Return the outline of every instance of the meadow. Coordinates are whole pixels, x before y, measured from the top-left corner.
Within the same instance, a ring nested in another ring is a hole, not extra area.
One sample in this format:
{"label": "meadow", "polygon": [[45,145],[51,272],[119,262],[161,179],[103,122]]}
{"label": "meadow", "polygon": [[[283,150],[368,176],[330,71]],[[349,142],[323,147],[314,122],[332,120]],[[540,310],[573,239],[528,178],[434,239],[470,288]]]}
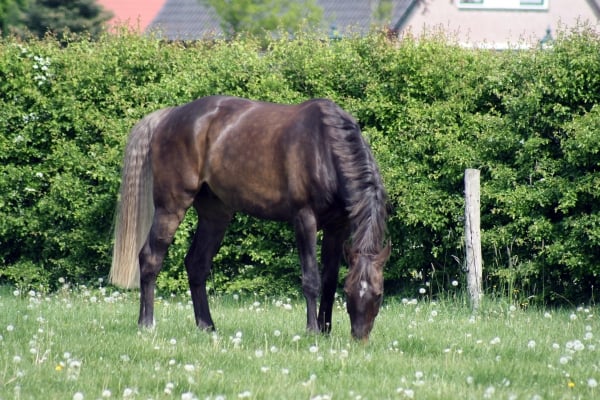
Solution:
{"label": "meadow", "polygon": [[556,309],[523,308],[502,300],[486,300],[477,314],[473,315],[464,296],[457,292],[437,302],[421,294],[413,298],[386,298],[368,344],[352,341],[342,298],[338,298],[331,336],[305,334],[305,306],[302,298],[269,298],[248,294],[212,296],[211,303],[217,332],[207,333],[196,330],[189,296],[175,295],[159,297],[156,303],[156,327],[150,330],[138,330],[137,319],[139,292],[125,292],[101,285],[93,288],[64,283],[62,289],[50,294],[0,286],[0,399],[234,399],[592,399],[600,395],[600,326],[597,306]]}

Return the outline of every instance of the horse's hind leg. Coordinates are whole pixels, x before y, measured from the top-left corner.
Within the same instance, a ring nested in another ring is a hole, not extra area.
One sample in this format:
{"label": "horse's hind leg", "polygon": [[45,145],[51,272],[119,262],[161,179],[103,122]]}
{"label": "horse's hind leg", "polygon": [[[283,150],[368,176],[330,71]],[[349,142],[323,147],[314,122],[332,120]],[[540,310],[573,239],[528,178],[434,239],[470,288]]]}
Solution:
{"label": "horse's hind leg", "polygon": [[322,332],[328,333],[331,331],[332,319],[332,313],[338,281],[339,269],[343,251],[343,242],[348,238],[348,233],[347,229],[336,230],[324,229],[321,251],[321,258],[323,266],[322,277],[322,286],[323,286],[318,318],[319,328]]}
{"label": "horse's hind leg", "polygon": [[232,216],[217,198],[205,194],[200,196],[194,204],[198,214],[198,224],[192,245],[184,260],[188,276],[196,323],[199,328],[206,330],[214,330],[214,324],[210,314],[206,288],[206,282],[212,266],[212,260],[219,249],[227,227]]}
{"label": "horse's hind leg", "polygon": [[157,276],[160,270],[169,245],[171,243],[176,230],[185,214],[185,207],[175,213],[167,211],[165,208],[160,207],[156,209],[151,229],[147,239],[139,255],[140,269],[140,311],[138,325],[147,327],[154,325],[154,292]]}

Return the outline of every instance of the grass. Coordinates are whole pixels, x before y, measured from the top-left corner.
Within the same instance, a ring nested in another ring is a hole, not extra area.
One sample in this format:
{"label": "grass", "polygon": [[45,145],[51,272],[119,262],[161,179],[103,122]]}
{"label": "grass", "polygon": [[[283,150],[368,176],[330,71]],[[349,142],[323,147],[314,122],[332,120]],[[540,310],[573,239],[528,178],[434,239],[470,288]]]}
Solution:
{"label": "grass", "polygon": [[299,299],[221,296],[211,299],[213,317],[219,328],[216,334],[200,332],[194,326],[192,309],[187,296],[175,296],[156,300],[156,329],[138,331],[137,326],[138,292],[117,292],[111,288],[67,288],[50,295],[33,292],[21,293],[12,288],[0,286],[0,399],[90,399],[113,398],[144,399],[406,399],[590,399],[600,395],[600,333],[598,309],[594,307],[556,310],[521,309],[501,301],[484,303],[478,316],[473,316],[465,302],[455,298],[442,301],[386,299],[368,345],[350,340],[348,318],[340,298],[335,311],[333,333],[329,336],[317,336],[304,333],[305,316],[304,302]]}

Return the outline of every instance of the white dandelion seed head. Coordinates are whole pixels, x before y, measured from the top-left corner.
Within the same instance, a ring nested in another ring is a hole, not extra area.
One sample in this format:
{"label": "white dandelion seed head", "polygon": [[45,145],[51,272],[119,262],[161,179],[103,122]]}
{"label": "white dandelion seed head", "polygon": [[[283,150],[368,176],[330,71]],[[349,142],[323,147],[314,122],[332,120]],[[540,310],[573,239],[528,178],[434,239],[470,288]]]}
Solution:
{"label": "white dandelion seed head", "polygon": [[79,392],[76,392],[73,396],[73,400],[83,400],[84,398],[84,397],[83,393]]}
{"label": "white dandelion seed head", "polygon": [[192,364],[188,364],[184,365],[184,370],[187,372],[193,372],[195,370],[195,366]]}
{"label": "white dandelion seed head", "polygon": [[593,389],[597,387],[598,385],[598,384],[597,380],[593,378],[589,378],[587,381],[588,388],[589,387]]}
{"label": "white dandelion seed head", "polygon": [[196,399],[195,395],[191,392],[186,392],[181,394],[181,400],[192,400]]}
{"label": "white dandelion seed head", "polygon": [[568,363],[569,361],[569,357],[565,356],[561,357],[560,356],[559,363],[563,365],[564,365]]}

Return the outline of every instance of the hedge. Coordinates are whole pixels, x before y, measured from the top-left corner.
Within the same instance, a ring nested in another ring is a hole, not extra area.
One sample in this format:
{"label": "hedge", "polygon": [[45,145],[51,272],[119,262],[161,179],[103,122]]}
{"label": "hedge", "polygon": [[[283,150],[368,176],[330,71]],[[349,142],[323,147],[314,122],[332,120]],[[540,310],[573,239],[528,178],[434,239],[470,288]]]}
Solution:
{"label": "hedge", "polygon": [[[485,287],[489,294],[510,296],[520,303],[593,302],[600,269],[600,36],[594,28],[583,25],[560,33],[550,48],[502,51],[462,48],[443,36],[391,39],[379,33],[333,41],[306,34],[263,42],[241,37],[232,41],[166,42],[122,30],[92,42],[84,38],[20,42],[12,37],[1,40],[0,49],[0,282],[53,289],[60,279],[89,284],[107,276],[111,254],[111,234],[123,149],[129,129],[143,116],[158,108],[184,103],[205,95],[226,94],[291,104],[313,97],[330,97],[358,119],[380,165],[394,210],[388,227],[394,250],[386,269],[386,291],[415,296],[419,287],[427,287],[427,296],[442,293],[454,283],[464,284],[463,213],[463,175],[466,168],[481,169],[482,231]],[[217,256],[210,286],[217,291],[289,292],[299,287],[299,268],[292,233],[288,226],[237,215]],[[186,288],[183,260],[196,219],[190,210],[174,241],[158,285],[164,291],[174,291]]]}

